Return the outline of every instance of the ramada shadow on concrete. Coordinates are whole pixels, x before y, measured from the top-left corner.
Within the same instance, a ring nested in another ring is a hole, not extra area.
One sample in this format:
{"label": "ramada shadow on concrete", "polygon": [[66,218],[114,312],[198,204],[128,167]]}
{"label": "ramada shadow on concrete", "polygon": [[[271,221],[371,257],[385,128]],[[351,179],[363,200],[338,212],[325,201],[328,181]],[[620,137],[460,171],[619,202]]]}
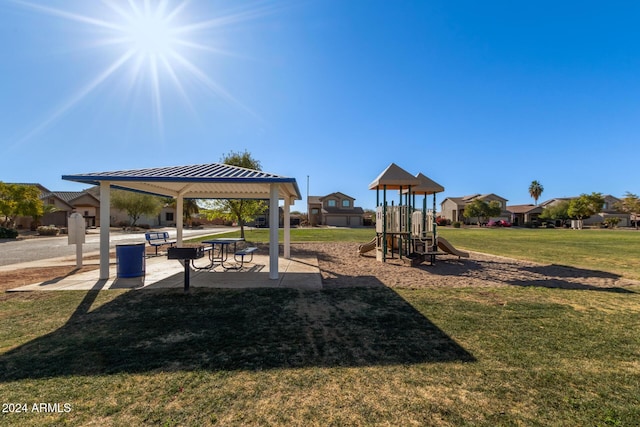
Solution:
{"label": "ramada shadow on concrete", "polygon": [[[322,288],[322,281],[317,258],[313,256],[282,258],[278,260],[279,277],[277,281],[270,278],[270,271],[269,255],[256,254],[251,263],[246,263],[241,271],[225,271],[219,267],[213,270],[191,271],[191,288],[221,288],[234,289],[257,288],[287,288],[313,290]],[[165,256],[146,258],[146,276],[131,278],[122,278],[114,277],[107,279],[99,279],[99,270],[95,270],[68,275],[64,277],[11,289],[10,292],[33,291],[92,290],[121,289],[159,289],[170,288],[181,289],[184,283],[182,263],[175,260],[168,260]],[[115,276],[116,266],[111,262],[110,269],[111,276]]]}

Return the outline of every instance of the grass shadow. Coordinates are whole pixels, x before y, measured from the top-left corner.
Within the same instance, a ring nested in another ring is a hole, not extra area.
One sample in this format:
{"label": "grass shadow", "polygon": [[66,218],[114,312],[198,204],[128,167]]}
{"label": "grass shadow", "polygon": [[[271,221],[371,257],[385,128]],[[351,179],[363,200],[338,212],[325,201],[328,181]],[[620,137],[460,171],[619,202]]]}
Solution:
{"label": "grass shadow", "polygon": [[556,264],[547,265],[525,266],[521,267],[523,271],[528,271],[533,273],[549,275],[556,277],[571,278],[589,278],[612,279],[620,279],[622,276],[618,274],[614,273],[596,270],[588,269]]}
{"label": "grass shadow", "polygon": [[514,280],[507,282],[511,285],[523,287],[537,287],[558,289],[577,290],[585,290],[605,292],[622,293],[635,294],[636,292],[621,287],[595,286],[578,283],[559,279],[546,279],[544,280]]}
{"label": "grass shadow", "polygon": [[29,378],[184,370],[258,370],[303,367],[364,366],[448,362],[473,362],[474,357],[392,290],[382,286],[374,288],[331,289],[313,292],[289,289],[249,289],[245,290],[197,289],[186,295],[180,290],[141,290],[128,292],[90,312],[90,306],[97,296],[97,291],[88,291],[83,301],[64,326],[54,332],[31,341],[0,356],[0,381],[11,381]]}
{"label": "grass shadow", "polygon": [[532,265],[505,258],[496,258],[494,259],[441,259],[432,266],[420,266],[420,268],[432,274],[464,278],[469,277],[481,277],[488,282],[524,287],[538,287],[574,290],[588,290],[619,293],[636,293],[633,291],[619,286],[623,277],[614,273],[553,264],[549,265]]}

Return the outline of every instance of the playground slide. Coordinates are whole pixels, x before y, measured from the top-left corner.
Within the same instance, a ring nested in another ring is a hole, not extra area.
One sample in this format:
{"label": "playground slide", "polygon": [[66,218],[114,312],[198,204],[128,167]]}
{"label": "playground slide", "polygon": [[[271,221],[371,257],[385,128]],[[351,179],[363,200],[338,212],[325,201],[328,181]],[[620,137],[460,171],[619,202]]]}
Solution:
{"label": "playground slide", "polygon": [[363,254],[373,250],[376,248],[376,238],[375,236],[372,240],[366,243],[359,245],[358,250],[358,254]]}
{"label": "playground slide", "polygon": [[437,237],[438,247],[445,252],[460,257],[469,257],[469,253],[467,252],[462,251],[458,250],[445,239],[441,237]]}

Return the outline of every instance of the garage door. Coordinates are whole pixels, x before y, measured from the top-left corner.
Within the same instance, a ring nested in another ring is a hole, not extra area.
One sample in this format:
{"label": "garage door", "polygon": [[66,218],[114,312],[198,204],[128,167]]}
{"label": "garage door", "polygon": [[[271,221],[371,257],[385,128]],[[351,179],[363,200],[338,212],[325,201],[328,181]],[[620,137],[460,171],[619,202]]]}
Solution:
{"label": "garage door", "polygon": [[347,217],[345,216],[332,216],[327,218],[327,225],[347,227]]}

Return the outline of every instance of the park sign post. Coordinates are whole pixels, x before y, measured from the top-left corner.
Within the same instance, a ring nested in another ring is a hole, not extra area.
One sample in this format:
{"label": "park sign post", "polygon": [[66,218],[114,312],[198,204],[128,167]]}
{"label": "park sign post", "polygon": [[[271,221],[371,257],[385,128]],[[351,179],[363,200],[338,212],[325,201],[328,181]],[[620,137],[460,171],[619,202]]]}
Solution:
{"label": "park sign post", "polygon": [[78,213],[72,213],[69,218],[68,225],[68,245],[76,244],[76,267],[82,267],[82,246],[85,242],[85,226],[86,226],[84,217]]}

